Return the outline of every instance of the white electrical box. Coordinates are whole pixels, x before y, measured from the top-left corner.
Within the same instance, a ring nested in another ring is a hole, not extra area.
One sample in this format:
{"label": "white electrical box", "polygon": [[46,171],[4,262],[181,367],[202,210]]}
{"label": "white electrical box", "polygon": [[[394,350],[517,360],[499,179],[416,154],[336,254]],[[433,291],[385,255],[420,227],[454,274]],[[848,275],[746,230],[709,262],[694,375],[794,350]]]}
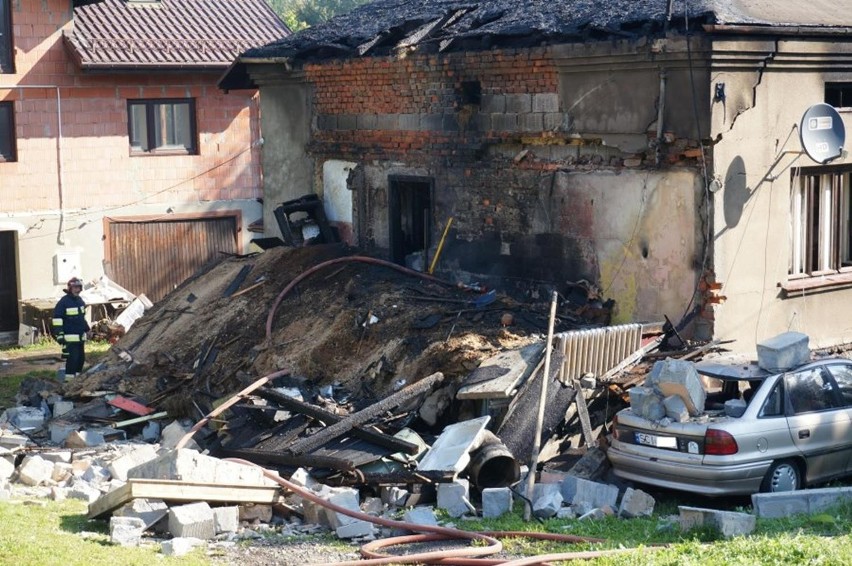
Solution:
{"label": "white electrical box", "polygon": [[55,263],[54,267],[55,279],[55,284],[64,285],[70,279],[75,276],[80,277],[81,273],[81,255],[79,251],[64,251],[57,252],[54,258]]}

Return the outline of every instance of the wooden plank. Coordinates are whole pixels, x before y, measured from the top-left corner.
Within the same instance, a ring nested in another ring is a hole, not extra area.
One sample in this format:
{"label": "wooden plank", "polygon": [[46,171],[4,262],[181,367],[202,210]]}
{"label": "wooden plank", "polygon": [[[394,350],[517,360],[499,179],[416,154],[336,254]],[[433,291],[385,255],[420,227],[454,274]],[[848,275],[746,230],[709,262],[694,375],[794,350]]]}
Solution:
{"label": "wooden plank", "polygon": [[202,501],[224,503],[265,503],[270,504],[278,500],[279,487],[185,482],[173,480],[129,479],[126,484],[107,493],[89,505],[88,518],[95,518],[107,514],[134,499],[143,498],[159,499],[169,502],[187,502]]}
{"label": "wooden plank", "polygon": [[456,395],[457,399],[506,399],[510,397],[520,382],[531,374],[543,351],[544,343],[535,343],[517,350],[502,352],[486,360],[465,379]]}
{"label": "wooden plank", "polygon": [[585,442],[588,447],[595,447],[597,443],[592,433],[590,419],[585,397],[580,385],[579,380],[574,379],[573,382],[573,387],[576,393],[575,397],[575,401],[577,405],[578,413]]}

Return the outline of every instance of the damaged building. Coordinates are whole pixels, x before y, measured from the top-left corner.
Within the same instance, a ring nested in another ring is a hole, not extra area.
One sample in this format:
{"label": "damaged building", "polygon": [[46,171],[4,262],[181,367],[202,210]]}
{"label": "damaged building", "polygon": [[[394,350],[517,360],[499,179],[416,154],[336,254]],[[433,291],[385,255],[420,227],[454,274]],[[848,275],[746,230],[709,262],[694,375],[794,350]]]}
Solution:
{"label": "damaged building", "polygon": [[819,102],[840,108],[839,122],[850,91],[850,15],[835,2],[815,1],[802,6],[780,1],[614,2],[466,2],[460,1],[376,1],[296,35],[242,53],[218,85],[228,91],[259,88],[262,108],[265,236],[278,236],[275,207],[306,194],[321,195],[329,221],[343,241],[379,251],[392,261],[430,267],[467,283],[480,282],[533,296],[544,282],[565,291],[566,282],[590,281],[616,302],[613,323],[673,319],[696,338],[732,340],[734,350],[752,351],[757,341],[791,328],[809,334],[816,347],[848,342],[845,310],[849,308],[849,161],[843,152],[828,164],[805,155],[800,140],[802,115]]}

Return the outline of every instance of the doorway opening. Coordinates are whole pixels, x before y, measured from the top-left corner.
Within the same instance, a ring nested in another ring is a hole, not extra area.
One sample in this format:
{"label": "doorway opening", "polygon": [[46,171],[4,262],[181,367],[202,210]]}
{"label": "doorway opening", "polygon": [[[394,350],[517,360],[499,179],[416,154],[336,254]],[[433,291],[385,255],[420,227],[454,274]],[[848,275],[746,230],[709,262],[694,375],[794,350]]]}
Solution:
{"label": "doorway opening", "polygon": [[18,294],[17,254],[16,231],[0,231],[0,332],[17,332],[19,327]]}
{"label": "doorway opening", "polygon": [[430,236],[432,224],[432,180],[424,177],[393,176],[389,178],[389,242],[392,262],[424,271],[427,264],[427,251],[430,245]]}

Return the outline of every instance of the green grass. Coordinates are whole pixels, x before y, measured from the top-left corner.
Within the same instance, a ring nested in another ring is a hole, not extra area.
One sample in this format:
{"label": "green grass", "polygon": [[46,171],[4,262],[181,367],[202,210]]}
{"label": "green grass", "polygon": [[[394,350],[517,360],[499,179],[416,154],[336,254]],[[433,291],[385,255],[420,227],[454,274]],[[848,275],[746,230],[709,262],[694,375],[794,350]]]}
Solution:
{"label": "green grass", "polygon": [[128,548],[113,545],[109,542],[108,523],[104,521],[88,521],[85,517],[86,505],[83,501],[69,500],[64,502],[48,502],[44,505],[29,505],[22,502],[0,502],[0,564],[52,566],[147,566],[153,563],[168,565],[183,565],[190,566],[211,564],[209,560],[200,548],[184,558],[165,557],[160,553],[159,544],[153,543],[144,547]]}
{"label": "green grass", "polygon": [[35,370],[22,374],[9,376],[0,379],[0,410],[6,408],[16,406],[15,398],[20,388],[21,383],[28,378],[38,378],[52,380],[56,380],[56,371],[52,370]]}

